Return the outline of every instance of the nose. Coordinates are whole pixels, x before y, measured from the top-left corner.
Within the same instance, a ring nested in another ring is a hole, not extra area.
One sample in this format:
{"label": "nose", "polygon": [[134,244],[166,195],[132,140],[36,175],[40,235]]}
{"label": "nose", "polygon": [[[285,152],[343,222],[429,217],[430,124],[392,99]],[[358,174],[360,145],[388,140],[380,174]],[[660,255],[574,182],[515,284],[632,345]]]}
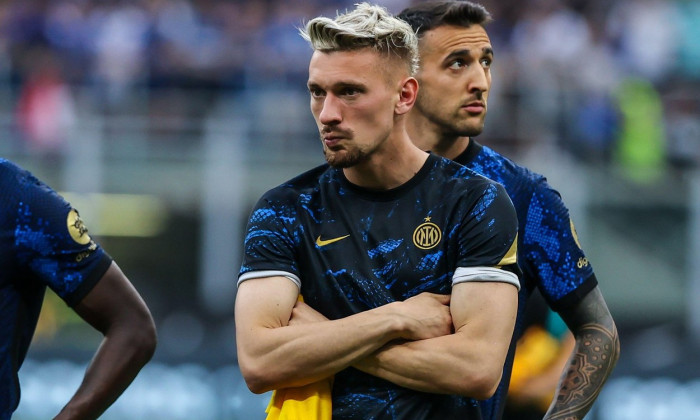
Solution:
{"label": "nose", "polygon": [[341,122],[342,118],[340,110],[340,101],[335,96],[331,94],[327,94],[321,106],[321,109],[319,113],[319,122],[324,125],[335,125]]}
{"label": "nose", "polygon": [[485,93],[489,88],[489,79],[487,74],[487,70],[481,66],[470,66],[471,72],[469,79],[468,89],[470,93],[481,94]]}

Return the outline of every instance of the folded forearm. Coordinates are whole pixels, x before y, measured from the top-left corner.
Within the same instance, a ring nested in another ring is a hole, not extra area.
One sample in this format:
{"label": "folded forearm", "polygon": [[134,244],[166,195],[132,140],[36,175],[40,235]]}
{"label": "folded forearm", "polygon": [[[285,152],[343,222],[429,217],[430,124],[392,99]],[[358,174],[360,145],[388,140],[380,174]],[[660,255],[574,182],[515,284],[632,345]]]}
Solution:
{"label": "folded forearm", "polygon": [[[288,280],[272,277],[250,283],[239,289],[236,307],[236,332],[239,366],[249,388],[257,393],[275,389],[306,385],[334,374],[396,339],[420,340],[449,334],[452,327],[449,305],[450,296],[424,293],[400,302],[394,302],[336,320],[328,320],[308,305],[289,298],[297,296],[297,289],[287,290],[284,297],[279,291],[291,284]],[[276,294],[267,293],[274,287]]]}
{"label": "folded forearm", "polygon": [[385,346],[354,366],[366,372],[405,387],[424,392],[452,394],[481,399],[489,398],[495,390],[501,377],[509,342],[512,335],[517,303],[517,290],[509,284],[489,282],[470,282],[458,284],[453,288],[450,309],[455,332],[426,339]]}
{"label": "folded forearm", "polygon": [[271,328],[262,328],[255,334],[256,340],[248,340],[248,345],[239,348],[239,362],[249,387],[255,392],[264,392],[268,390],[304,385],[327,377],[349,366],[355,361],[368,355],[399,335],[399,329],[391,316],[375,316],[366,312],[343,319]]}
{"label": "folded forearm", "polygon": [[463,395],[475,398],[488,398],[493,392],[499,380],[503,362],[495,359],[486,347],[473,342],[466,346],[454,335],[419,341],[389,344],[365,358],[355,363],[353,367],[401,386],[418,391],[434,393]]}

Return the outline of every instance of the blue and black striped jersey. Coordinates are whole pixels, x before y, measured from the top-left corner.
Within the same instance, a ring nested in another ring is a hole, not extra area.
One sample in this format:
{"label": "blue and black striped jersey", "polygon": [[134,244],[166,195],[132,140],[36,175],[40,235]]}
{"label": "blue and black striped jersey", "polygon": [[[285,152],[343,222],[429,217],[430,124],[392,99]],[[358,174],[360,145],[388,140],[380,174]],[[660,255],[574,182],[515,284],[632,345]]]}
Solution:
{"label": "blue and black striped jersey", "polygon": [[[268,192],[260,199],[250,217],[245,240],[245,253],[238,283],[272,275],[282,275],[297,283],[306,302],[330,319],[337,319],[416,295],[425,291],[448,294],[455,282],[477,279],[510,282],[517,286],[519,270],[516,264],[517,222],[513,207],[502,186],[446,159],[430,155],[422,169],[406,184],[388,191],[371,191],[348,183],[341,170],[322,165]],[[481,419],[477,401],[463,397],[423,393],[400,387],[349,367],[335,376],[333,388],[333,419],[427,419],[446,418]]]}
{"label": "blue and black striped jersey", "polygon": [[27,171],[4,159],[0,159],[0,200],[2,207],[0,214],[0,336],[0,420],[9,419],[19,403],[19,387],[17,372],[24,359],[37,323],[47,285],[69,305],[74,306],[89,292],[110,266],[111,259],[90,237],[76,210],[55,192]]}
{"label": "blue and black striped jersey", "polygon": [[505,366],[501,384],[493,397],[481,404],[485,420],[501,419],[513,362],[514,343],[522,332],[525,304],[529,295],[537,287],[554,311],[573,306],[598,284],[593,270],[580,245],[569,213],[559,193],[548,184],[545,177],[518,165],[489,148],[479,144],[472,139],[467,150],[457,157],[455,161],[503,185],[511,199],[516,210],[519,224],[518,245],[518,264],[523,273],[521,289],[519,293],[519,306],[513,342]]}

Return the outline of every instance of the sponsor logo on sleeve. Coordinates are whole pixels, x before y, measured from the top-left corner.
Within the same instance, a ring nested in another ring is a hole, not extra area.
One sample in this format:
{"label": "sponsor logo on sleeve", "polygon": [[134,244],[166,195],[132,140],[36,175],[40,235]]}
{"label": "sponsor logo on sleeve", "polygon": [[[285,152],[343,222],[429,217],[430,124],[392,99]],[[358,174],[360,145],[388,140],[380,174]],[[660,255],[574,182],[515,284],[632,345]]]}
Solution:
{"label": "sponsor logo on sleeve", "polygon": [[68,214],[67,219],[67,225],[68,231],[72,239],[76,242],[82,245],[85,245],[91,242],[91,238],[88,234],[88,230],[81,219],[77,210],[71,209]]}

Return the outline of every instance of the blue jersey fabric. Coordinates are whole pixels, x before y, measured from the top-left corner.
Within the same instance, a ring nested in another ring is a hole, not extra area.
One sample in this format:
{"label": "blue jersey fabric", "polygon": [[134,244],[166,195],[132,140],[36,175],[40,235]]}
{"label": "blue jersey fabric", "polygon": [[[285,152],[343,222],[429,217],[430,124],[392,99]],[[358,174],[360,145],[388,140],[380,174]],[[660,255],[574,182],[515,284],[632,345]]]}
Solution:
{"label": "blue jersey fabric", "polygon": [[0,159],[0,252],[0,330],[0,420],[10,419],[19,402],[20,393],[17,373],[25,357],[38,320],[46,285],[71,306],[78,304],[104,274],[111,263],[111,258],[91,239],[76,210],[54,191],[27,171],[4,159]]}
{"label": "blue jersey fabric", "polygon": [[537,287],[552,309],[558,311],[576,304],[598,284],[593,270],[580,245],[568,211],[559,193],[548,184],[545,177],[516,164],[493,150],[476,142],[472,139],[467,150],[457,157],[455,161],[503,185],[511,199],[516,211],[519,224],[518,247],[518,263],[523,273],[519,295],[519,306],[514,335],[504,369],[503,378],[494,396],[481,404],[484,420],[497,420],[502,417],[513,361],[515,343],[524,330],[523,319],[525,304],[531,292]]}
{"label": "blue jersey fabric", "polygon": [[[444,294],[451,293],[453,275],[461,270],[477,272],[484,267],[504,272],[500,277],[517,279],[519,271],[515,262],[517,223],[513,207],[503,187],[449,160],[430,155],[422,169],[407,183],[390,191],[373,191],[360,188],[348,182],[342,170],[322,165],[266,193],[257,204],[251,215],[245,241],[245,254],[238,282],[283,274],[300,285],[300,291],[307,303],[330,319],[338,319],[427,291]],[[388,420],[481,419],[478,401],[463,397],[416,392],[349,367],[335,375],[333,387],[333,419]]]}

